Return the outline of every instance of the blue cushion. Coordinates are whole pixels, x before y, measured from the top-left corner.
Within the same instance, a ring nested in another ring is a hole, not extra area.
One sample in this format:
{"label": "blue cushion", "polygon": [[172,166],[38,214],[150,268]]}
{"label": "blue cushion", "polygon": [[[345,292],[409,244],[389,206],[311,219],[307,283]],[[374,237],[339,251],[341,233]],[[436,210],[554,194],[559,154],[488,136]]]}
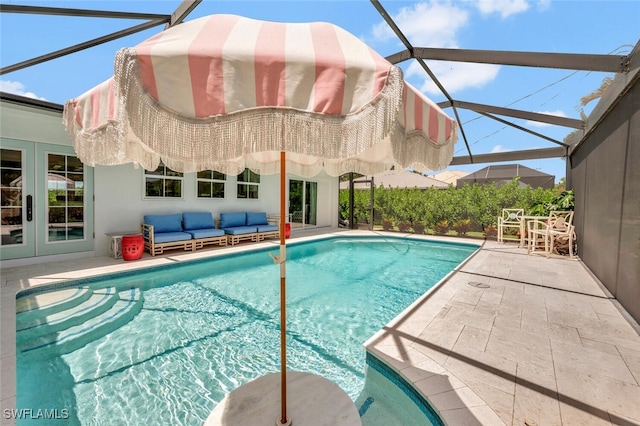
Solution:
{"label": "blue cushion", "polygon": [[224,229],[233,227],[246,226],[246,212],[234,212],[232,213],[220,213],[220,228]]}
{"label": "blue cushion", "polygon": [[162,233],[167,232],[182,232],[182,214],[168,214],[166,215],[144,215],[144,223],[154,226],[154,234]]}
{"label": "blue cushion", "polygon": [[225,235],[225,232],[221,229],[209,228],[211,229],[203,229],[191,230],[187,231],[194,239],[205,238],[216,237]]}
{"label": "blue cushion", "polygon": [[268,225],[267,216],[265,212],[261,212],[255,213],[250,212],[246,213],[246,224],[247,226],[258,225]]}
{"label": "blue cushion", "polygon": [[212,215],[210,212],[186,212],[182,214],[184,230],[191,230],[210,229],[215,227]]}
{"label": "blue cushion", "polygon": [[261,225],[257,227],[257,231],[260,232],[267,232],[278,231],[279,227],[276,225]]}
{"label": "blue cushion", "polygon": [[239,227],[225,228],[224,231],[225,233],[231,235],[240,235],[252,233],[256,233],[257,231],[257,227],[253,226],[237,226]]}
{"label": "blue cushion", "polygon": [[157,232],[154,236],[154,242],[159,244],[161,243],[174,242],[176,241],[191,240],[192,238],[191,234],[184,232],[166,232],[158,234]]}

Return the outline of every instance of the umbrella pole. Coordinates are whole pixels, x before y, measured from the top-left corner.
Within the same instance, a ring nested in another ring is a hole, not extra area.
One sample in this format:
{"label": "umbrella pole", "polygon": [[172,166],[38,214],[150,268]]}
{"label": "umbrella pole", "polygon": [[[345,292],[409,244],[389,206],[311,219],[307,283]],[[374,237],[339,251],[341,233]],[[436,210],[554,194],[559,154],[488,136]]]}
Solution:
{"label": "umbrella pole", "polygon": [[279,226],[280,244],[280,330],[281,342],[280,346],[281,364],[281,416],[279,422],[281,424],[287,424],[289,420],[286,413],[287,393],[286,366],[286,268],[285,264],[286,260],[285,226],[286,208],[286,155],[285,151],[281,151],[280,156],[280,224]]}

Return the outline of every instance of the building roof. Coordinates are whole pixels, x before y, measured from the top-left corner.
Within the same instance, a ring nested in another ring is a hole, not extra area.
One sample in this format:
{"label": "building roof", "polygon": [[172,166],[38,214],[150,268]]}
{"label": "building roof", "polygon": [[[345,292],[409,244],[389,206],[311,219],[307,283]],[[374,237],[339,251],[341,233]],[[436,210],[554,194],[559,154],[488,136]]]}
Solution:
{"label": "building roof", "polygon": [[529,185],[533,187],[553,188],[555,183],[555,176],[535,170],[519,164],[508,164],[506,165],[491,165],[458,179],[456,185],[459,189],[466,183],[472,184],[476,183],[480,185],[490,183],[495,183],[499,185],[509,183],[514,177],[519,177],[521,186]]}
{"label": "building roof", "polygon": [[456,170],[446,170],[442,172],[431,176],[435,179],[455,186],[459,178],[466,176],[470,173],[468,172]]}
{"label": "building roof", "polygon": [[[390,170],[373,175],[374,185],[377,187],[381,185],[386,188],[412,188],[425,189],[430,187],[447,188],[448,184],[433,178],[417,173],[412,172],[405,170],[400,171],[394,170]],[[371,176],[355,179],[354,189],[368,189],[370,184],[362,181],[369,180]],[[340,183],[340,189],[349,189],[349,183],[347,180]]]}

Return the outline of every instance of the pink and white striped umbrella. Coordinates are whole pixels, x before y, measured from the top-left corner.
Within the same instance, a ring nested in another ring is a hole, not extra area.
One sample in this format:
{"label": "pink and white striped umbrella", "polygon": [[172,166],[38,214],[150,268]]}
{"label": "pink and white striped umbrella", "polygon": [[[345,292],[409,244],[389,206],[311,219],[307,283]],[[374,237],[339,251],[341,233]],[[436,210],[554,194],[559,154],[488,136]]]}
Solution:
{"label": "pink and white striped umbrella", "polygon": [[[111,165],[133,163],[152,171],[162,162],[173,170],[187,172],[213,169],[228,174],[238,174],[248,167],[260,174],[280,173],[280,230],[285,228],[286,206],[286,172],[305,177],[314,176],[322,170],[333,177],[351,171],[367,175],[391,168],[444,169],[451,160],[457,135],[456,124],[433,103],[402,79],[402,72],[348,32],[328,23],[292,24],[259,21],[232,15],[213,15],[172,27],[132,48],[119,51],[116,57],[114,77],[65,104],[65,123],[72,136],[76,153],[88,165]],[[278,422],[284,424],[286,418],[286,243],[281,231],[279,256],[273,259],[280,265],[282,410]]]}
{"label": "pink and white striped umbrella", "polygon": [[278,173],[279,151],[287,151],[287,171],[302,176],[313,176],[323,169],[330,175],[336,176],[351,171],[369,175],[394,166],[433,170],[445,168],[451,160],[457,135],[456,124],[440,108],[403,80],[401,71],[345,30],[328,23],[281,23],[260,21],[232,15],[212,15],[173,27],[132,48],[121,50],[116,56],[115,77],[65,104],[65,122],[73,137],[75,148],[81,160],[90,165],[135,163],[154,170],[161,160],[172,169],[185,172],[212,169],[235,175],[248,167],[261,174]]}

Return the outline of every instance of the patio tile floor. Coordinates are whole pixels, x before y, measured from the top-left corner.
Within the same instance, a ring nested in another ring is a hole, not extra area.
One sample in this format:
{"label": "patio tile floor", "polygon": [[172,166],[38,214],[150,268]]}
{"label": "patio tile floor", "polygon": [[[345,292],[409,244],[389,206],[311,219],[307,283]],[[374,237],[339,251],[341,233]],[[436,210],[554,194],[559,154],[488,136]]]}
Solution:
{"label": "patio tile floor", "polygon": [[[480,250],[437,288],[428,293],[366,343],[367,348],[380,354],[403,374],[412,367],[410,376],[429,376],[430,381],[439,383],[436,393],[426,380],[415,382],[415,386],[429,398],[448,424],[521,425],[606,425],[619,424],[640,425],[640,359],[638,326],[578,259],[556,256],[547,259],[541,254],[530,255],[513,243],[501,244],[487,240]],[[409,350],[416,350],[428,358],[419,364],[412,364]],[[394,341],[393,336],[402,336],[401,344],[411,343],[403,349],[380,344]],[[478,410],[478,401],[471,393],[484,402],[482,414]],[[451,401],[454,390],[457,401]]]}
{"label": "patio tile floor", "polygon": [[[418,300],[365,344],[371,352],[384,359],[429,399],[449,425],[585,425],[640,424],[640,337],[637,325],[579,261],[556,256],[546,260],[543,254],[530,255],[513,243],[501,244],[487,240],[475,255],[446,278],[442,284]],[[204,250],[187,254],[175,252],[153,258],[146,255],[141,261],[129,262],[101,257],[3,269],[0,284],[0,315],[2,322],[0,341],[0,405],[2,410],[15,408],[15,295],[20,290],[52,282],[208,256],[230,250],[241,251],[255,248],[257,244],[244,244],[231,249]],[[297,238],[313,238],[313,232],[293,234]],[[368,231],[332,231],[337,233],[368,234]],[[13,424],[2,415],[2,424]],[[327,228],[314,233],[327,234]]]}

